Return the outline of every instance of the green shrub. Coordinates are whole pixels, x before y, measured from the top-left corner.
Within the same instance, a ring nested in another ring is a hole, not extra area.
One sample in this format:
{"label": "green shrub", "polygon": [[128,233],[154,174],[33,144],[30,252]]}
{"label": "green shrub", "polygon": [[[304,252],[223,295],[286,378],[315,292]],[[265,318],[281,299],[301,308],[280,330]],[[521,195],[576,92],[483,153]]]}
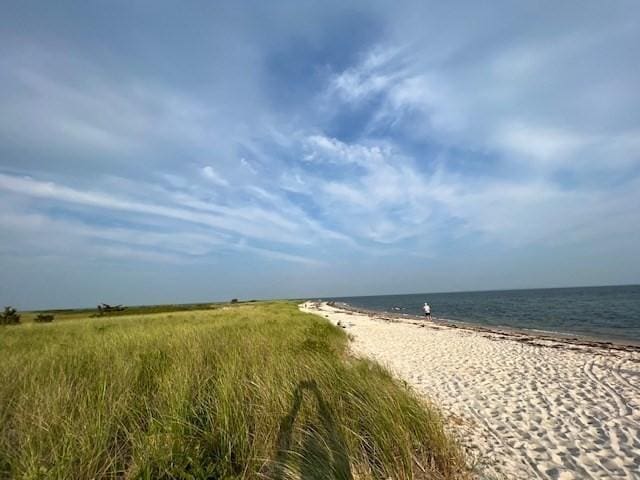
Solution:
{"label": "green shrub", "polygon": [[55,317],[53,314],[45,314],[39,313],[34,319],[35,322],[42,323],[49,323],[53,321]]}
{"label": "green shrub", "polygon": [[3,313],[0,316],[0,325],[15,325],[20,323],[20,316],[17,312],[17,310],[9,306],[6,306]]}

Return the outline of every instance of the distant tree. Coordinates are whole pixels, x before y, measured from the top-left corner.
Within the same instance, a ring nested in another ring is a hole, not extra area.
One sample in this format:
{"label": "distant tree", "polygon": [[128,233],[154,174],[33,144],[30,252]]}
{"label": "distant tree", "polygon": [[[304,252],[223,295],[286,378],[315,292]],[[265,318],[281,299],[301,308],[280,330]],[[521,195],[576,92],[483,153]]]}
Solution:
{"label": "distant tree", "polygon": [[43,313],[39,314],[35,317],[34,321],[40,323],[49,323],[53,321],[55,317],[53,314],[41,314]]}
{"label": "distant tree", "polygon": [[235,299],[232,299],[230,303],[238,303],[238,299],[237,298],[233,298]]}
{"label": "distant tree", "polygon": [[15,325],[20,323],[20,316],[17,312],[17,310],[9,306],[6,306],[3,313],[0,316],[0,325]]}

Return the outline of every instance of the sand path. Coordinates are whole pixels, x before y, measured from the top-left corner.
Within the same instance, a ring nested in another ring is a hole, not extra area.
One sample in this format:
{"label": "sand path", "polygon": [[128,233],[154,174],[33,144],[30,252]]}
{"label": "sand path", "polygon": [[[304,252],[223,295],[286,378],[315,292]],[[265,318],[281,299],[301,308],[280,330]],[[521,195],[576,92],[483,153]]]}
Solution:
{"label": "sand path", "polygon": [[382,316],[353,313],[323,304],[307,303],[301,306],[302,310],[322,315],[334,323],[340,322],[353,338],[351,346],[355,353],[374,358],[439,405],[447,415],[466,447],[484,461],[477,470],[498,478],[539,479],[640,479],[640,353],[589,347],[577,347],[551,341],[542,346],[506,339],[497,334],[441,326],[431,321],[419,326],[416,321],[390,322]]}

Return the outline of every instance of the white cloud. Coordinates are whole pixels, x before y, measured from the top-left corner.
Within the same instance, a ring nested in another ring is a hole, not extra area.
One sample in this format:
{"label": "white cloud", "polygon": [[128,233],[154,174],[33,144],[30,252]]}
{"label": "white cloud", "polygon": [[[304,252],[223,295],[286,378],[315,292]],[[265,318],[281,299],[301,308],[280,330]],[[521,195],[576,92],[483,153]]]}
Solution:
{"label": "white cloud", "polygon": [[202,167],[202,173],[205,178],[209,181],[219,186],[224,186],[222,187],[228,186],[228,181],[221,176],[213,167],[209,166]]}
{"label": "white cloud", "polygon": [[[310,176],[305,182],[310,188],[297,190],[308,194],[327,216],[344,232],[362,242],[374,242],[381,245],[390,245],[413,238],[413,249],[430,237],[445,234],[451,237],[471,236],[482,242],[487,241],[510,247],[537,245],[569,244],[606,238],[610,233],[601,227],[606,218],[607,228],[619,229],[608,219],[621,215],[640,224],[640,216],[630,206],[640,201],[633,187],[618,189],[620,195],[614,199],[607,190],[588,188],[564,188],[543,176],[530,177],[521,179],[472,177],[448,170],[447,163],[435,162],[430,169],[421,168],[411,159],[394,151],[390,146],[371,146],[345,143],[336,139],[314,135],[303,142],[306,153],[316,161],[342,168],[357,164],[362,170],[339,179]],[[521,156],[533,155],[558,162],[555,156],[568,155],[569,150],[580,145],[579,139],[547,132],[521,130],[523,136],[514,135],[509,149]],[[533,143],[537,151],[524,150]],[[600,220],[592,220],[595,214]]]}
{"label": "white cloud", "polygon": [[[437,57],[419,50],[387,48],[388,55],[378,55],[379,61],[372,61],[367,57],[358,65],[337,73],[327,89],[327,95],[351,105],[368,105],[373,97],[378,98],[365,133],[392,130],[414,139],[448,148],[485,153],[501,160],[502,164],[520,163],[520,167],[550,173],[576,165],[595,172],[606,168],[628,169],[640,161],[632,151],[620,146],[637,132],[637,124],[620,123],[619,118],[627,118],[630,110],[640,106],[640,93],[626,84],[629,72],[612,82],[613,72],[607,72],[604,65],[614,62],[605,53],[609,44],[630,33],[623,28],[617,34],[607,31],[559,33],[551,38],[524,39],[511,44],[491,45],[491,49],[478,48],[476,56],[468,56],[461,62],[457,57],[465,49],[474,51],[475,46],[470,44]],[[604,98],[612,100],[603,106]],[[621,65],[611,65],[620,71]]]}
{"label": "white cloud", "polygon": [[[76,155],[91,153],[129,154],[152,150],[161,142],[179,139],[197,145],[207,144],[206,124],[212,113],[181,93],[162,86],[130,79],[114,84],[103,78],[92,64],[68,57],[61,58],[53,52],[30,51],[22,55],[15,53],[4,61],[6,84],[14,86],[12,96],[2,97],[3,108],[0,114],[0,133],[8,142]],[[43,59],[48,56],[58,57],[59,62],[55,68]]]}
{"label": "white cloud", "polygon": [[323,135],[312,135],[304,139],[304,146],[306,153],[303,159],[310,162],[344,164],[354,164],[369,168],[374,165],[380,164],[384,162],[384,157],[389,154],[389,149],[382,146],[376,145],[368,146],[356,144],[346,144],[336,139],[327,137]]}
{"label": "white cloud", "polygon": [[254,175],[258,173],[255,167],[249,161],[244,158],[240,158],[240,164],[248,171],[252,174],[254,174]]}
{"label": "white cloud", "polygon": [[0,235],[0,250],[9,251],[14,248],[16,239],[21,240],[21,251],[13,254],[24,255],[48,255],[101,258],[123,258],[162,263],[189,263],[203,257],[224,255],[228,250],[258,255],[266,258],[308,265],[322,265],[321,261],[310,257],[283,252],[267,248],[254,246],[244,240],[239,242],[227,236],[207,231],[195,232],[191,229],[181,230],[173,228],[168,231],[151,231],[147,229],[101,226],[86,224],[78,221],[57,219],[45,215],[4,208],[0,210],[0,225],[4,231],[12,233],[6,236]]}
{"label": "white cloud", "polygon": [[314,202],[321,207],[326,216],[339,225],[342,230],[355,238],[387,244],[420,234],[430,213],[433,201],[430,196],[428,177],[417,169],[408,158],[401,156],[385,145],[373,145],[347,144],[336,139],[315,135],[305,139],[303,143],[307,156],[317,162],[346,168],[350,165],[357,165],[360,169],[359,173],[350,172],[348,177],[337,179],[326,179],[316,176],[309,178],[306,184],[313,188],[297,190],[312,195]]}
{"label": "white cloud", "polygon": [[577,134],[559,129],[541,128],[519,124],[510,124],[498,129],[493,140],[494,144],[501,147],[516,160],[521,156],[536,161],[547,162],[557,164],[566,164],[582,149],[593,143],[593,139],[587,136]]}
{"label": "white cloud", "polygon": [[[206,202],[184,194],[174,194],[173,199],[176,203],[172,205],[164,205],[157,203],[151,203],[120,197],[116,195],[75,189],[49,182],[0,174],[0,188],[20,195],[71,203],[81,206],[127,212],[133,214],[152,215],[213,228],[220,232],[243,236],[261,241],[273,241],[289,245],[298,245],[309,244],[313,239],[312,233],[322,233],[316,229],[310,230],[312,223],[302,221],[298,218],[290,220],[273,211],[254,207],[235,206],[229,207],[218,205],[212,202]],[[171,199],[171,195],[167,195],[164,200]]]}
{"label": "white cloud", "polygon": [[407,54],[407,48],[391,48],[379,46],[372,49],[365,57],[361,63],[350,67],[334,76],[331,80],[328,89],[328,94],[337,93],[344,101],[355,102],[363,100],[372,95],[378,94],[389,89],[393,83],[404,78],[406,74],[406,63],[403,56]]}

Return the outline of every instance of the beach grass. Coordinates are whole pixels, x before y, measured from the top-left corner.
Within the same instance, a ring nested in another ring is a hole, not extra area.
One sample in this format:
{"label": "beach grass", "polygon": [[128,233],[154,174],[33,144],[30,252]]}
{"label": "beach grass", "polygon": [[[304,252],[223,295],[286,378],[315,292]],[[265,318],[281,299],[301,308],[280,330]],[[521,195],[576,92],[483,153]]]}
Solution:
{"label": "beach grass", "polygon": [[349,356],[346,333],[319,317],[301,312],[293,302],[270,302],[197,310],[92,318],[71,313],[68,320],[57,314],[55,322],[0,327],[0,478],[143,478],[234,479],[238,478],[305,479],[324,478],[353,479],[466,478],[465,456],[447,433],[437,410],[425,403],[376,363]]}

